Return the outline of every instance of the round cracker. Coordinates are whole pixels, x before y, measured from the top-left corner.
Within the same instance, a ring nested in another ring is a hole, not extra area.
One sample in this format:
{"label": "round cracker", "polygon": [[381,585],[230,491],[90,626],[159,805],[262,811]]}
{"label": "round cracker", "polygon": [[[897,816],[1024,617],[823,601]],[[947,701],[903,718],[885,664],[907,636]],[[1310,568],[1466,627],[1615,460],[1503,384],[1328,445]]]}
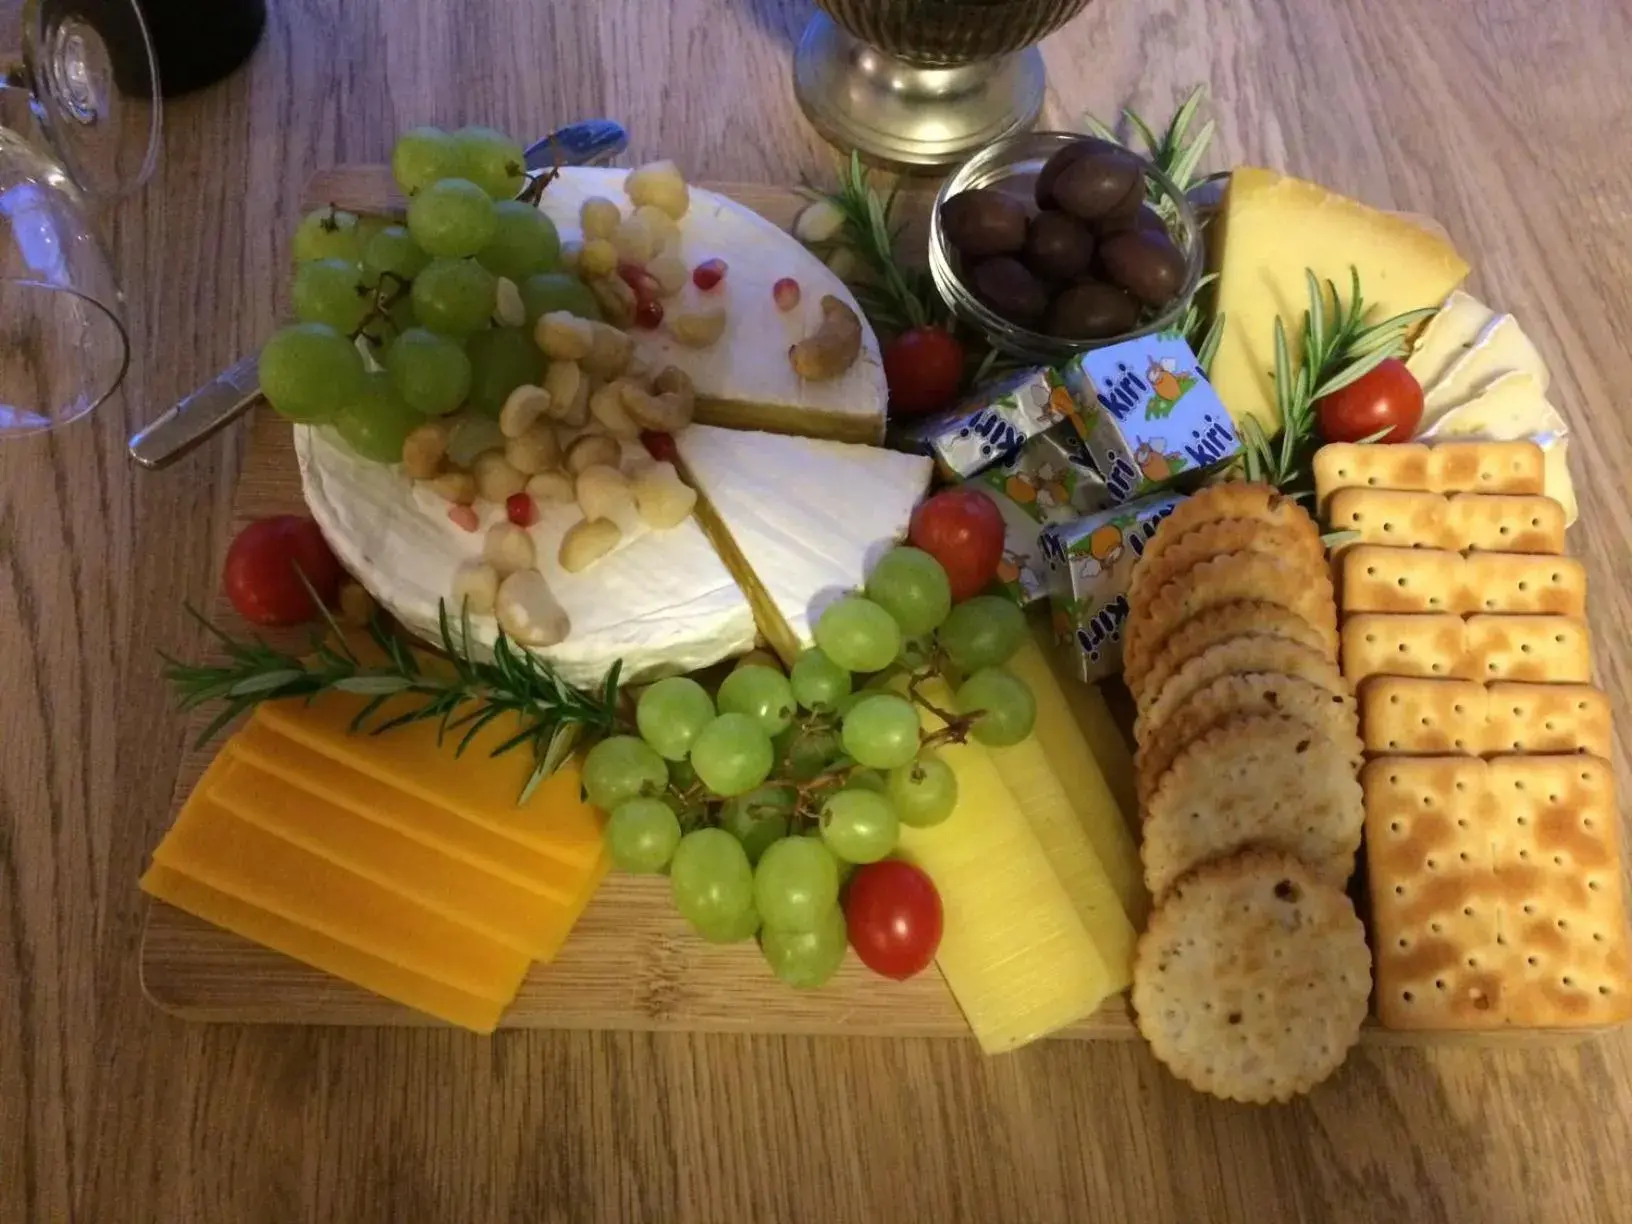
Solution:
{"label": "round cracker", "polygon": [[1314,572],[1269,555],[1251,551],[1226,554],[1199,563],[1160,588],[1144,607],[1131,609],[1124,630],[1124,673],[1142,679],[1151,660],[1181,623],[1213,607],[1247,599],[1275,604],[1296,613],[1320,634],[1328,654],[1335,659],[1338,644],[1335,601],[1330,576],[1323,570]]}
{"label": "round cracker", "polygon": [[1348,897],[1293,858],[1262,852],[1250,852],[1197,870],[1179,882],[1153,915],[1136,948],[1131,996],[1137,1023],[1157,1059],[1188,1085],[1222,1098],[1249,1103],[1285,1101],[1314,1087],[1339,1067],[1359,1037],[1371,989],[1371,961],[1362,926]]}
{"label": "round cracker", "polygon": [[1272,673],[1221,674],[1188,697],[1139,748],[1136,757],[1136,781],[1139,806],[1143,812],[1160,781],[1179,753],[1199,736],[1236,716],[1284,713],[1320,731],[1346,752],[1356,774],[1363,763],[1363,744],[1357,731],[1356,700],[1300,677]]}
{"label": "round cracker", "polygon": [[1341,886],[1351,874],[1363,823],[1363,797],[1348,752],[1305,722],[1286,715],[1237,716],[1198,737],[1178,753],[1152,793],[1143,824],[1143,858],[1147,889],[1158,898],[1181,876],[1202,863],[1255,847],[1294,854],[1331,884]]}
{"label": "round cracker", "polygon": [[1161,728],[1173,710],[1206,684],[1223,675],[1234,673],[1275,672],[1307,679],[1335,694],[1352,696],[1352,690],[1333,663],[1322,650],[1272,635],[1247,634],[1212,645],[1183,665],[1157,689],[1146,687],[1146,698],[1134,723],[1135,741],[1142,743]]}
{"label": "round cracker", "polygon": [[1246,600],[1216,606],[1178,626],[1151,660],[1136,687],[1129,677],[1129,687],[1137,703],[1142,701],[1144,692],[1154,692],[1185,663],[1214,644],[1247,634],[1269,635],[1288,639],[1324,651],[1326,644],[1321,634],[1299,616],[1284,607],[1255,600]]}
{"label": "round cracker", "polygon": [[1326,570],[1326,559],[1317,534],[1314,539],[1315,549],[1309,550],[1307,534],[1297,529],[1271,525],[1252,519],[1222,519],[1201,524],[1175,541],[1156,555],[1146,552],[1136,563],[1131,576],[1128,597],[1130,608],[1140,605],[1161,587],[1201,561],[1223,554],[1246,551],[1267,553],[1312,570]]}
{"label": "round cracker", "polygon": [[1222,520],[1242,519],[1295,533],[1303,540],[1299,546],[1317,561],[1324,557],[1319,528],[1304,508],[1293,498],[1265,484],[1236,481],[1227,481],[1205,487],[1179,503],[1164,520],[1144,550],[1143,559],[1157,558],[1183,538],[1203,525]]}

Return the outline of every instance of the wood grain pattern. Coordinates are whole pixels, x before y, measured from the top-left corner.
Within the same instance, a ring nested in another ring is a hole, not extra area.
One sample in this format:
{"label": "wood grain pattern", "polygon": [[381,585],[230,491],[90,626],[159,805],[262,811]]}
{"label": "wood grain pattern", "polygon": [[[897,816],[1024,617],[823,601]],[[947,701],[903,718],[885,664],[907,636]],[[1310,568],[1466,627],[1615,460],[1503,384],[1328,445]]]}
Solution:
{"label": "wood grain pattern", "polygon": [[[167,107],[166,158],[147,193],[109,213],[107,233],[128,290],[137,359],[122,399],[63,434],[0,448],[0,1210],[0,1221],[181,1222],[908,1220],[1616,1221],[1632,1198],[1632,1035],[1550,1050],[1362,1049],[1315,1095],[1286,1109],[1250,1110],[1202,1099],[1175,1084],[1138,1043],[1056,1042],[985,1060],[967,1042],[517,1031],[486,1040],[441,1030],[187,1025],[144,1004],[136,967],[142,905],[133,882],[164,827],[185,735],[156,682],[155,647],[195,654],[202,644],[179,605],[212,597],[244,435],[234,431],[162,476],[134,471],[122,458],[125,434],[261,340],[287,305],[287,243],[303,181],[316,167],[384,159],[393,131],[417,122],[488,121],[531,132],[580,114],[613,113],[632,125],[636,156],[673,155],[697,178],[783,184],[832,165],[792,101],[787,57],[810,8],[793,0],[484,4],[402,0],[283,0],[252,65],[225,84]],[[1211,82],[1221,133],[1216,165],[1245,160],[1287,167],[1379,204],[1436,215],[1478,266],[1474,288],[1521,316],[1552,364],[1558,403],[1573,422],[1584,515],[1572,545],[1589,558],[1600,679],[1621,705],[1632,688],[1632,596],[1617,575],[1632,545],[1632,424],[1622,404],[1632,380],[1632,163],[1616,148],[1632,107],[1624,60],[1632,13],[1620,2],[1364,0],[1100,0],[1042,48],[1052,76],[1045,122],[1068,126],[1085,107],[1106,115],[1125,99],[1160,115],[1197,79]],[[1615,754],[1625,787],[1627,718]]]}

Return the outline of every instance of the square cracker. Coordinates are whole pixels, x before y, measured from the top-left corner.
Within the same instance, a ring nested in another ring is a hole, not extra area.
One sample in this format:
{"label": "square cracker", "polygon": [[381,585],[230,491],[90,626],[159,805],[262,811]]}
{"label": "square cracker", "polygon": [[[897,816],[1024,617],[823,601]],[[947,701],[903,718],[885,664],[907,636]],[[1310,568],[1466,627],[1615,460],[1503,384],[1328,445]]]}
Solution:
{"label": "square cracker", "polygon": [[1321,447],[1312,462],[1318,515],[1327,517],[1329,498],[1336,490],[1355,487],[1441,493],[1476,492],[1503,494],[1541,494],[1543,490],[1543,457],[1541,449],[1532,442],[1446,442],[1431,447],[1420,443],[1385,445],[1338,443]]}
{"label": "square cracker", "polygon": [[1469,555],[1464,561],[1465,579],[1463,585],[1473,602],[1464,611],[1486,613],[1553,614],[1580,617],[1585,613],[1586,576],[1584,566],[1576,557],[1539,556],[1494,552],[1477,552]]}
{"label": "square cracker", "polygon": [[[1328,504],[1328,525],[1331,530],[1358,533],[1357,543],[1460,551],[1477,550],[1556,554],[1563,551],[1565,532],[1564,508],[1550,498],[1524,495],[1446,494],[1349,487],[1333,493]],[[1349,545],[1337,545],[1334,553]]]}
{"label": "square cracker", "polygon": [[1453,613],[1431,614],[1356,613],[1345,618],[1341,632],[1341,665],[1343,674],[1356,686],[1371,676],[1384,675],[1476,679],[1481,678],[1468,656],[1463,618]]}
{"label": "square cracker", "polygon": [[1487,682],[1508,681],[1565,684],[1585,684],[1591,679],[1591,656],[1590,637],[1586,622],[1576,617],[1556,615],[1508,615],[1479,613],[1465,618],[1464,625],[1464,674]]}
{"label": "square cracker", "polygon": [[1608,759],[1611,753],[1612,723],[1610,701],[1604,692],[1588,684],[1519,683],[1500,682],[1487,685],[1485,751],[1493,753],[1585,753]]}
{"label": "square cracker", "polygon": [[1377,758],[1362,771],[1376,966],[1378,1016],[1385,1026],[1397,1029],[1466,1029],[1588,1027],[1617,1023],[1632,1016],[1632,989],[1612,767],[1595,755],[1546,756]]}
{"label": "square cracker", "polygon": [[1446,499],[1451,536],[1459,541],[1454,547],[1464,550],[1543,554],[1561,554],[1565,548],[1566,513],[1559,502],[1545,496],[1456,493]]}
{"label": "square cracker", "polygon": [[1359,689],[1360,732],[1366,752],[1376,754],[1478,754],[1484,750],[1487,695],[1485,685],[1473,680],[1410,678],[1380,676],[1369,678]]}
{"label": "square cracker", "polygon": [[1360,543],[1345,550],[1340,560],[1340,606],[1344,612],[1557,614],[1580,617],[1585,611],[1585,570],[1579,560],[1569,557],[1490,552],[1460,553],[1437,549],[1394,548]]}

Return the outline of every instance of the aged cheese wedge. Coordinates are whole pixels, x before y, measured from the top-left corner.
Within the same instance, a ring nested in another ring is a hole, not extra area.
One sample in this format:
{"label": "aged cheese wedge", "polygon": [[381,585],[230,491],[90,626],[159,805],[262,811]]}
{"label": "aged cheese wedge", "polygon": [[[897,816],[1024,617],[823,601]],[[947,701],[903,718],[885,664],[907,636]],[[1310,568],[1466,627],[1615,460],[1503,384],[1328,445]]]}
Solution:
{"label": "aged cheese wedge", "polygon": [[[1127,813],[1107,782],[1112,769],[1100,758],[1103,752],[1119,759],[1132,773],[1126,747],[1095,686],[1058,680],[1037,642],[1027,640],[1005,666],[1029,686],[1037,703],[1037,720],[1032,742],[1058,779],[1101,868],[1113,886],[1123,912],[1134,924],[1142,926],[1149,904],[1136,847],[1131,836]],[[1078,700],[1097,705],[1115,742],[1109,750],[1087,738],[1065,694],[1072,687],[1082,690]],[[1002,766],[1016,749],[1002,749],[994,754]]]}
{"label": "aged cheese wedge", "polygon": [[493,1031],[504,1009],[504,1003],[479,996],[413,972],[199,882],[178,871],[154,863],[143,876],[139,885],[147,894],[207,922],[387,998],[453,1024],[484,1034]]}
{"label": "aged cheese wedge", "polygon": [[1290,332],[1307,309],[1306,268],[1348,295],[1351,265],[1358,271],[1369,319],[1378,320],[1404,311],[1437,305],[1465,278],[1469,267],[1448,241],[1405,219],[1347,199],[1318,186],[1268,170],[1245,167],[1233,170],[1219,219],[1217,310],[1226,318],[1221,342],[1208,377],[1236,421],[1253,415],[1272,433],[1280,429],[1272,379],[1275,318],[1281,317]]}
{"label": "aged cheese wedge", "polygon": [[[938,827],[902,829],[900,852],[933,878],[944,904],[944,931],[936,962],[983,1049],[990,1054],[1016,1048],[1092,1013],[1116,988],[1112,972],[1090,936],[1054,866],[985,747],[972,743],[944,746],[941,754],[958,778],[959,801],[952,815]],[[943,685],[929,685],[925,693],[939,705],[952,700]],[[926,713],[926,728],[935,729],[939,722]]]}
{"label": "aged cheese wedge", "polygon": [[1457,290],[1450,294],[1439,311],[1428,323],[1419,337],[1406,364],[1409,371],[1425,389],[1434,385],[1458,359],[1472,347],[1480,333],[1496,316],[1496,312],[1467,293]]}
{"label": "aged cheese wedge", "polygon": [[1431,423],[1447,410],[1472,399],[1499,378],[1516,373],[1529,374],[1544,395],[1549,383],[1548,370],[1539,352],[1512,315],[1505,314],[1492,319],[1479,334],[1472,346],[1455,360],[1442,376],[1425,390],[1424,419]]}
{"label": "aged cheese wedge", "polygon": [[1459,438],[1498,441],[1534,440],[1543,451],[1543,492],[1564,507],[1567,526],[1578,518],[1578,506],[1568,466],[1568,424],[1544,395],[1545,384],[1530,371],[1522,370],[1497,376],[1475,397],[1444,411],[1421,432],[1423,438]]}

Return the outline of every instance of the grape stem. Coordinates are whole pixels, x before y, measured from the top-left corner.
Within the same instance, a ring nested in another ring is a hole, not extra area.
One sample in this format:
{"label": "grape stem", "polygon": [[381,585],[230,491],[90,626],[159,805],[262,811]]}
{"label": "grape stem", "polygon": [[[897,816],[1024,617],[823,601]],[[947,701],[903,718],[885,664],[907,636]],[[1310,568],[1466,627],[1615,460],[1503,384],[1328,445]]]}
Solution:
{"label": "grape stem", "polygon": [[[362,321],[349,337],[354,340],[360,337],[366,338],[371,345],[380,345],[384,341],[366,332],[370,325],[388,317],[389,310],[411,292],[412,280],[388,270],[380,272],[380,283],[373,291],[373,303]],[[384,286],[388,277],[395,283],[387,293]]]}

